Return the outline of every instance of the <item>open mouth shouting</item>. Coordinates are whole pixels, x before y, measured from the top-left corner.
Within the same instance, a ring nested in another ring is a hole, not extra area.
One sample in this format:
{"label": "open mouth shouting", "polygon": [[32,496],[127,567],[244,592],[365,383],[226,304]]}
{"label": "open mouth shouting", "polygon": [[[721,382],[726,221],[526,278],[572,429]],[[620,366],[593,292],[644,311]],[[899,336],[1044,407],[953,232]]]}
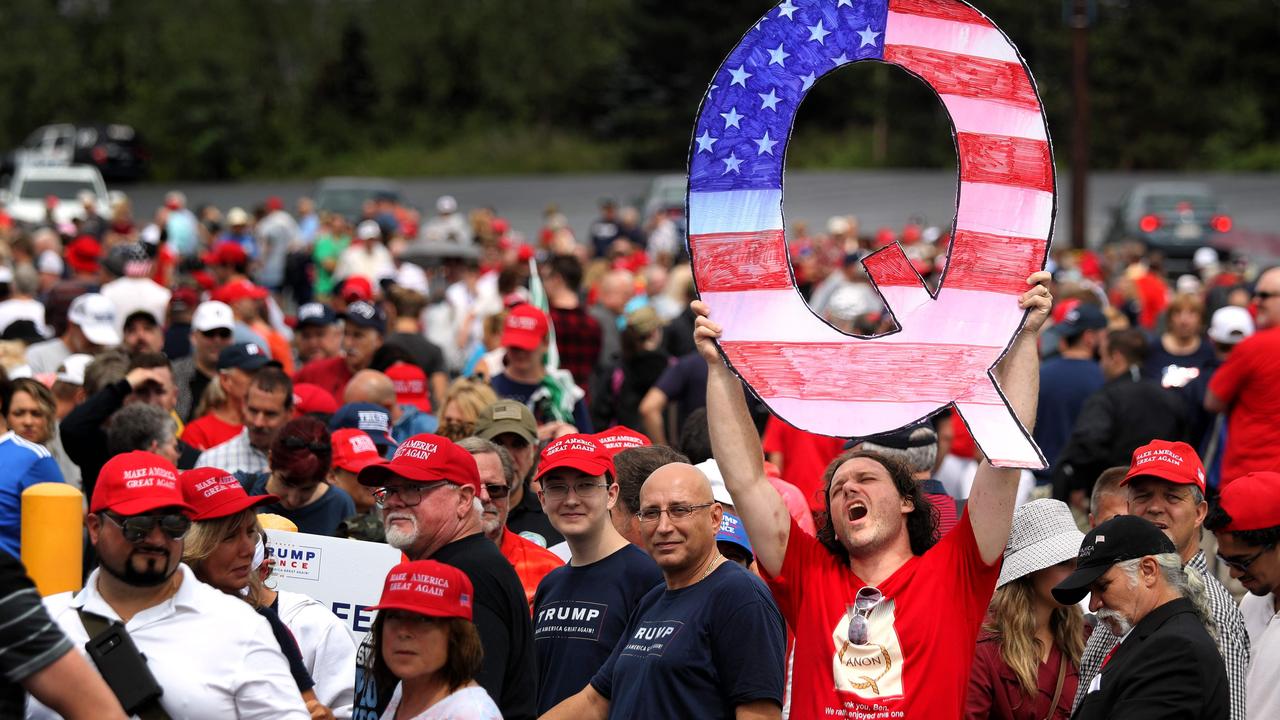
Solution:
{"label": "open mouth shouting", "polygon": [[868,515],[869,510],[864,500],[854,500],[846,507],[846,513],[848,521],[852,523],[860,520],[864,518]]}

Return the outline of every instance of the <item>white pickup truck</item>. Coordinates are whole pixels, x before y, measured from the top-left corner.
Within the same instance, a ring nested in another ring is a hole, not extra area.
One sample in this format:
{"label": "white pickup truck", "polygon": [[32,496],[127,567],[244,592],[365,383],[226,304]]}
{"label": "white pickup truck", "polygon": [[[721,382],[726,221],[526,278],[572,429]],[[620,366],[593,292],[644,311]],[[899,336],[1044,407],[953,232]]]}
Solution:
{"label": "white pickup truck", "polygon": [[40,224],[46,220],[46,201],[50,196],[58,198],[52,214],[56,223],[65,223],[84,216],[84,208],[79,196],[84,190],[94,193],[98,215],[109,217],[108,191],[98,168],[86,165],[74,165],[61,167],[41,166],[27,166],[19,169],[14,176],[8,190],[0,191],[0,201],[15,221],[30,225]]}

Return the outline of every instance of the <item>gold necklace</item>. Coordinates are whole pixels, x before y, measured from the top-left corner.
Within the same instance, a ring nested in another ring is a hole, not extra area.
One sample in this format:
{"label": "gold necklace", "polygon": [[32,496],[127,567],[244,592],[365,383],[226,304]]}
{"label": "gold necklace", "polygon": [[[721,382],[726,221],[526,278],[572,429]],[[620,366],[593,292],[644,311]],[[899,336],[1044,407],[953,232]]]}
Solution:
{"label": "gold necklace", "polygon": [[699,581],[703,580],[715,569],[723,558],[717,551],[714,554],[712,559],[704,573],[700,576]]}

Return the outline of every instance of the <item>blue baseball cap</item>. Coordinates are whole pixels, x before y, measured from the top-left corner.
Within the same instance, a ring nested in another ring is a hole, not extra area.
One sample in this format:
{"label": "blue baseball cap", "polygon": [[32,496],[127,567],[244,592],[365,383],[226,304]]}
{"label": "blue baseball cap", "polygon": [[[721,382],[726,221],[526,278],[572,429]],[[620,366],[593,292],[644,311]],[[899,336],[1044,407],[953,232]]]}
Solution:
{"label": "blue baseball cap", "polygon": [[728,512],[723,512],[719,530],[715,537],[717,543],[722,542],[732,543],[746,550],[749,555],[754,555],[748,536],[740,518]]}
{"label": "blue baseball cap", "polygon": [[298,308],[297,317],[297,327],[316,326],[331,326],[338,322],[339,316],[329,305],[316,302],[304,304]]}
{"label": "blue baseball cap", "polygon": [[349,403],[342,406],[332,416],[327,426],[330,432],[346,428],[360,429],[368,435],[384,455],[387,448],[396,447],[398,444],[391,435],[391,421],[389,411],[382,406],[370,403]]}

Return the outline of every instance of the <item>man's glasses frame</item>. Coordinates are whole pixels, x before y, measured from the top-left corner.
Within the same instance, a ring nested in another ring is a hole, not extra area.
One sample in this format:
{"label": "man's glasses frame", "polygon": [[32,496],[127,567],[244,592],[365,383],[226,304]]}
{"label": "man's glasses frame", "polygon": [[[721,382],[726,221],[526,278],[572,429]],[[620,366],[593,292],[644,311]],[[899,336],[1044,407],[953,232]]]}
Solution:
{"label": "man's glasses frame", "polygon": [[1237,560],[1228,558],[1218,553],[1219,560],[1229,567],[1242,572],[1247,572],[1248,568],[1264,554],[1276,548],[1276,543],[1267,543],[1260,550],[1249,557]]}
{"label": "man's glasses frame", "polygon": [[548,485],[545,481],[542,485],[542,494],[546,499],[554,501],[562,501],[568,498],[570,490],[580,499],[587,499],[597,496],[599,492],[609,486],[609,482],[601,482],[582,480],[574,483],[567,483],[555,482]]}
{"label": "man's glasses frame", "polygon": [[170,540],[181,540],[192,526],[192,520],[186,516],[176,513],[134,515],[130,516],[121,516],[109,511],[102,511],[101,515],[119,527],[125,539],[134,544],[143,542],[158,526]]}
{"label": "man's glasses frame", "polygon": [[681,520],[689,517],[698,510],[710,507],[717,503],[713,502],[689,505],[679,504],[664,508],[651,507],[643,509],[635,514],[640,523],[657,523],[664,513],[672,520]]}
{"label": "man's glasses frame", "polygon": [[388,486],[378,488],[372,491],[375,502],[382,507],[386,506],[388,499],[396,496],[405,507],[414,507],[420,504],[427,495],[439,488],[453,483],[445,481],[438,481],[427,483],[411,483],[399,486]]}

